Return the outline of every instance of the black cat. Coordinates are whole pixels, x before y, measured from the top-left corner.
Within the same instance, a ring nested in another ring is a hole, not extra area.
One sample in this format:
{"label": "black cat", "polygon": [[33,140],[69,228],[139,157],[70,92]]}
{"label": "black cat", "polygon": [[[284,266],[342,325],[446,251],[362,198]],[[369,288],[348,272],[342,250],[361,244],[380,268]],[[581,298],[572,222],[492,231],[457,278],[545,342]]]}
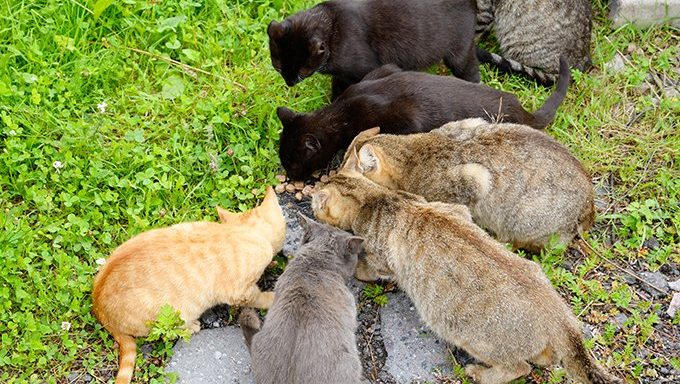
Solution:
{"label": "black cat", "polygon": [[381,133],[404,134],[430,131],[448,122],[475,117],[527,125],[537,128],[544,128],[553,120],[556,110],[565,97],[570,81],[569,67],[564,59],[560,59],[559,79],[555,91],[538,111],[532,114],[523,109],[516,96],[479,84],[470,83],[451,76],[439,76],[418,72],[402,71],[394,65],[386,65],[371,72],[360,82],[349,87],[330,105],[308,114],[296,113],[284,107],[277,108],[277,114],[283,125],[279,153],[281,162],[289,177],[296,180],[306,177],[315,170],[327,165],[337,151],[346,147],[359,132],[377,126],[381,127]]}
{"label": "black cat", "polygon": [[476,16],[476,5],[474,0],[331,0],[319,4],[310,9],[299,12],[280,22],[272,21],[268,27],[269,42],[272,64],[290,87],[317,71],[333,76],[333,98],[339,95],[347,86],[358,82],[368,73],[384,64],[393,63],[406,70],[420,70],[443,60],[456,77],[473,82],[480,81],[479,67],[474,44]]}

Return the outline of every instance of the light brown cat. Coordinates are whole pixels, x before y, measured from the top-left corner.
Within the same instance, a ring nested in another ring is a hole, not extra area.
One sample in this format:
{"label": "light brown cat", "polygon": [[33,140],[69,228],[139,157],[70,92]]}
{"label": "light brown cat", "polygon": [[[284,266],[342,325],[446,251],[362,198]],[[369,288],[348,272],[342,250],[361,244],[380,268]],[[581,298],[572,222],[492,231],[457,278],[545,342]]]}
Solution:
{"label": "light brown cat", "polygon": [[113,252],[95,278],[93,294],[94,314],[119,344],[119,368],[115,384],[129,384],[133,374],[136,352],[135,337],[148,335],[147,322],[155,320],[161,306],[168,304],[179,311],[190,332],[197,332],[200,328],[199,317],[204,311],[217,304],[223,304],[269,308],[273,302],[274,292],[261,292],[256,284],[275,254],[282,250],[285,234],[285,220],[273,189],[268,186],[263,203],[247,213],[231,213],[219,207],[217,209],[221,222],[195,222],[183,223],[142,233],[122,244]]}
{"label": "light brown cat", "polygon": [[547,244],[553,235],[557,235],[558,241],[568,243],[578,234],[590,229],[594,220],[593,190],[590,176],[569,150],[545,133],[523,125],[504,123],[490,123],[482,119],[468,119],[450,123],[428,133],[405,135],[377,135],[378,127],[365,131],[355,138],[347,153],[358,152],[358,170],[368,178],[388,188],[403,190],[423,196],[426,200],[462,204],[470,208],[474,222],[488,230],[501,242],[511,242],[515,247],[537,252]]}
{"label": "light brown cat", "polygon": [[424,323],[446,341],[465,350],[484,364],[471,364],[466,367],[466,373],[482,384],[505,383],[529,373],[531,369],[529,362],[542,366],[561,363],[570,376],[585,383],[620,383],[619,379],[610,375],[594,361],[583,344],[579,323],[537,264],[511,253],[473,223],[468,208],[462,205],[423,202],[402,193],[387,189],[348,169],[344,169],[313,195],[312,207],[317,219],[353,232],[364,238],[367,255],[362,262],[378,276],[393,279],[411,299]]}

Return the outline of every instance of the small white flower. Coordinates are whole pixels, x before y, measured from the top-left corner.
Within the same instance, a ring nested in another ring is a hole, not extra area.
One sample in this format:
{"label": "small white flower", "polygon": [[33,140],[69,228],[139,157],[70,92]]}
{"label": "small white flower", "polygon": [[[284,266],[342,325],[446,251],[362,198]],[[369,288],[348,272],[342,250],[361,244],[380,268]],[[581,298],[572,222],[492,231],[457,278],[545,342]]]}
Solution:
{"label": "small white flower", "polygon": [[61,329],[65,331],[69,331],[71,328],[71,323],[66,321],[63,321],[61,324]]}
{"label": "small white flower", "polygon": [[59,173],[60,169],[63,168],[63,164],[59,161],[58,160],[54,161],[52,165],[55,169],[56,172]]}
{"label": "small white flower", "polygon": [[9,133],[10,136],[16,136],[16,134],[17,134],[15,130],[10,130]]}
{"label": "small white flower", "polygon": [[106,102],[107,101],[102,101],[101,103],[97,104],[97,107],[100,113],[105,113],[108,105]]}
{"label": "small white flower", "polygon": [[96,260],[96,264],[100,266],[104,265],[106,263],[106,259],[104,258],[99,258]]}

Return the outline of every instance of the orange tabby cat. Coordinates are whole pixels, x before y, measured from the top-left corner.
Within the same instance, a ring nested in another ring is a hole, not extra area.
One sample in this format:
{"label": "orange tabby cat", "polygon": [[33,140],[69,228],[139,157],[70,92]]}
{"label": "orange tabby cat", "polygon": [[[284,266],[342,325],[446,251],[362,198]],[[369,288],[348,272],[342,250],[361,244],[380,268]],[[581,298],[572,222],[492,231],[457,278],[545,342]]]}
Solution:
{"label": "orange tabby cat", "polygon": [[179,311],[189,330],[196,333],[200,328],[199,317],[207,309],[217,304],[225,304],[269,309],[274,297],[274,292],[261,292],[256,284],[275,254],[282,249],[285,233],[285,220],[273,189],[268,187],[263,204],[246,213],[231,213],[217,206],[221,223],[209,222],[195,222],[183,223],[142,233],[119,246],[108,259],[94,280],[93,303],[95,315],[119,344],[119,369],[115,384],[127,384],[131,382],[136,356],[136,345],[134,337],[148,335],[147,322],[154,321],[161,306],[168,304]]}

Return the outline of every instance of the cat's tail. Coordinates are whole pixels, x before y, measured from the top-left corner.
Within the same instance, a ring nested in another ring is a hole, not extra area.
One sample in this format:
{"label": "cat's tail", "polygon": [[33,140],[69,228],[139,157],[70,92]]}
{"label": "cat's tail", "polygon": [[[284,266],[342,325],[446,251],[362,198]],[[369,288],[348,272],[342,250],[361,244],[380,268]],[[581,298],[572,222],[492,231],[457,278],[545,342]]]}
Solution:
{"label": "cat's tail", "polygon": [[115,380],[115,384],[128,384],[131,382],[134,370],[136,355],[136,343],[134,337],[124,334],[118,334],[113,336],[119,346],[119,369]]}
{"label": "cat's tail", "polygon": [[534,121],[529,125],[535,128],[540,129],[544,128],[552,122],[555,116],[557,110],[566,96],[571,79],[570,69],[565,57],[561,56],[559,60],[560,67],[558,81],[554,92],[547,99],[540,109],[533,113]]}
{"label": "cat's tail", "polygon": [[515,73],[523,75],[537,81],[540,85],[551,86],[559,79],[559,74],[550,73],[540,69],[528,66],[516,61],[485,50],[478,47],[476,49],[476,53],[478,60],[482,63],[487,63],[493,65],[500,71],[504,73]]}
{"label": "cat's tail", "polygon": [[253,336],[259,331],[261,326],[261,322],[257,314],[254,309],[250,308],[244,308],[241,312],[239,318],[239,324],[243,333],[246,345],[250,351]]}
{"label": "cat's tail", "polygon": [[620,384],[624,382],[621,379],[614,376],[609,373],[596,362],[584,346],[582,337],[577,329],[570,326],[564,336],[566,339],[566,345],[558,351],[561,363],[567,372],[572,378],[585,384]]}

